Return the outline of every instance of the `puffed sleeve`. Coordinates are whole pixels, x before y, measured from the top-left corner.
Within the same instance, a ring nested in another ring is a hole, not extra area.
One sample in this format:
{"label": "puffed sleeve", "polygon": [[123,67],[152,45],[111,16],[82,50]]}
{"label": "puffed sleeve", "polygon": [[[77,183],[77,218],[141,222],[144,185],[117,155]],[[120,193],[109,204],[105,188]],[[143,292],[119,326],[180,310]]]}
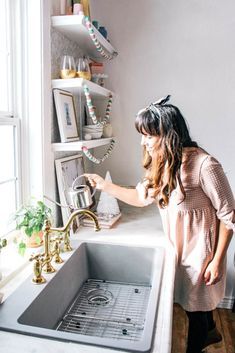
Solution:
{"label": "puffed sleeve", "polygon": [[203,162],[201,167],[200,176],[200,180],[201,186],[206,195],[210,198],[213,206],[216,210],[217,217],[225,224],[228,229],[232,229],[235,233],[235,202],[233,194],[227,178],[220,163],[216,159],[209,155]]}
{"label": "puffed sleeve", "polygon": [[153,203],[155,200],[154,198],[148,195],[146,195],[146,186],[147,186],[145,182],[139,182],[136,187],[137,193],[138,193],[138,197],[141,203],[145,206],[147,206]]}

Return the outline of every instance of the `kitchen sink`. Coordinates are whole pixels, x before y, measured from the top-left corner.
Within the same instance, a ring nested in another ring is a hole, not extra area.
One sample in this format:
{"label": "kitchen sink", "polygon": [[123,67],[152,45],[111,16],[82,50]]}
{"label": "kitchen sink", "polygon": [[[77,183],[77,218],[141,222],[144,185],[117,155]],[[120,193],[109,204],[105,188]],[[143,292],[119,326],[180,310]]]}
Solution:
{"label": "kitchen sink", "polygon": [[130,351],[143,352],[150,351],[153,337],[155,320],[158,313],[158,300],[161,288],[161,279],[164,263],[164,249],[160,247],[153,248],[149,247],[120,245],[94,242],[82,242],[71,256],[54,275],[46,276],[51,279],[46,283],[41,285],[33,285],[29,277],[0,307],[0,329],[7,331],[72,342],[96,345]]}

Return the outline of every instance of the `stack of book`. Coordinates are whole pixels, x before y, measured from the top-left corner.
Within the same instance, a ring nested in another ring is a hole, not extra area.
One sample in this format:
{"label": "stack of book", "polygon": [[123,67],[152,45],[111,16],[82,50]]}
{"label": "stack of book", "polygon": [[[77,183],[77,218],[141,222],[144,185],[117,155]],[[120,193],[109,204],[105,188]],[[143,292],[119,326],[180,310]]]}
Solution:
{"label": "stack of book", "polygon": [[[99,224],[101,228],[106,229],[111,228],[118,220],[121,216],[121,213],[120,213],[116,215],[97,215],[96,213],[97,219],[98,217]],[[94,227],[94,221],[86,217],[82,219],[82,224],[83,226]]]}

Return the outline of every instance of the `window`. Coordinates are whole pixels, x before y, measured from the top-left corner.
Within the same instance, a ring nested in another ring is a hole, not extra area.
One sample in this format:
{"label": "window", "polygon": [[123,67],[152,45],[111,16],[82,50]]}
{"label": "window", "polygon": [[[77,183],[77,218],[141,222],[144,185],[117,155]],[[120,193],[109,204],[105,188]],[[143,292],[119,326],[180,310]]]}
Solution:
{"label": "window", "polygon": [[[0,86],[0,237],[8,238],[8,245],[0,253],[0,291],[12,279],[28,264],[28,258],[31,251],[24,257],[18,254],[18,246],[13,242],[16,232],[12,232],[15,227],[14,223],[9,221],[17,208],[22,204],[27,204],[31,201],[31,197],[42,200],[43,190],[43,153],[45,146],[43,132],[43,112],[49,112],[50,96],[50,85],[47,92],[44,88],[44,76],[50,82],[50,68],[48,64],[50,56],[49,36],[50,28],[50,2],[41,0],[0,0],[0,63],[1,67]],[[43,53],[43,32],[48,41],[47,52]],[[43,74],[43,59],[46,55],[47,61],[45,66],[48,70],[47,75]],[[43,103],[49,95],[48,103],[44,109]],[[46,18],[46,26],[42,25]]]}
{"label": "window", "polygon": [[0,65],[1,69],[0,90],[0,177],[0,236],[7,234],[11,230],[13,229],[13,223],[8,223],[13,212],[14,213],[20,202],[21,188],[19,167],[20,137],[20,126],[19,117],[15,101],[15,97],[16,93],[13,88],[18,86],[17,85],[15,74],[16,70],[14,65],[15,61],[14,43],[12,39],[14,36],[13,30],[17,27],[12,23],[13,19],[11,6],[13,1],[5,0],[0,0]]}
{"label": "window", "polygon": [[4,236],[15,227],[9,221],[18,206],[30,202],[31,196],[41,200],[43,193],[43,161],[42,104],[43,81],[42,72],[42,17],[41,12],[43,8],[41,0],[0,0],[0,63],[1,67],[0,88],[0,237]]}

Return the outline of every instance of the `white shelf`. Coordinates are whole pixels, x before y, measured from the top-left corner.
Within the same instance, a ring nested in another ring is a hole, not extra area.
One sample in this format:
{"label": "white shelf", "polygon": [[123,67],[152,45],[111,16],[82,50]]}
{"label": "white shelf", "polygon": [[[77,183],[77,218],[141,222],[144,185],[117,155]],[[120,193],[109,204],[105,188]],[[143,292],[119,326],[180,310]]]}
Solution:
{"label": "white shelf", "polygon": [[93,97],[109,97],[110,93],[114,94],[109,90],[88,80],[87,80],[80,78],[74,78],[70,79],[56,79],[52,80],[52,88],[64,89],[65,90],[69,91],[75,95],[79,94],[83,94],[83,86],[86,85],[88,86],[90,93]]}
{"label": "white shelf", "polygon": [[83,140],[74,142],[60,143],[54,143],[52,144],[54,152],[70,152],[81,151],[84,146],[90,149],[108,144],[110,143],[113,138],[112,136],[112,138],[108,138],[96,139],[87,141]]}
{"label": "white shelf", "polygon": [[[96,61],[101,62],[106,60],[97,50],[94,44],[86,27],[85,22],[85,17],[82,15],[70,15],[68,16],[52,16],[51,21],[52,19],[52,25],[55,29],[63,34],[68,38],[73,41],[77,43],[80,48],[91,58]],[[117,53],[110,43],[104,38],[96,28],[92,25],[93,30],[95,35],[105,51],[113,57],[117,55]]]}

